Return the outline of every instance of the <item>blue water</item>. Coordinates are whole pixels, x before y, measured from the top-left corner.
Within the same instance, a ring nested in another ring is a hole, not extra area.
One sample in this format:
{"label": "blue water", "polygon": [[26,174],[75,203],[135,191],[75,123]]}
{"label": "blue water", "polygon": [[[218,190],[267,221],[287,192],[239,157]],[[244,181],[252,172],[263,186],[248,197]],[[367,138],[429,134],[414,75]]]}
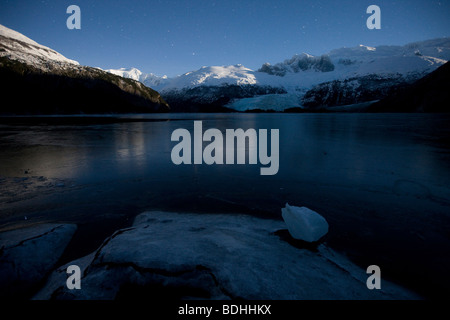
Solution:
{"label": "blue water", "polygon": [[[450,116],[419,114],[160,114],[110,116],[106,122],[103,116],[75,118],[84,120],[74,122],[67,118],[0,119],[0,230],[39,221],[67,221],[79,224],[79,253],[91,250],[117,228],[129,225],[136,214],[146,210],[160,210],[190,212],[237,212],[281,220],[281,208],[286,204],[309,207],[324,216],[331,226],[326,241],[332,246],[346,253],[357,262],[384,265],[390,270],[387,274],[401,282],[417,276],[420,280],[408,285],[424,290],[450,284],[446,271],[450,265],[448,255],[450,245]],[[260,165],[174,165],[171,160],[171,150],[176,143],[171,141],[171,133],[178,128],[193,130],[194,120],[203,120],[203,129],[216,128],[225,133],[225,129],[280,129],[280,147],[279,172],[273,176],[260,176]]]}

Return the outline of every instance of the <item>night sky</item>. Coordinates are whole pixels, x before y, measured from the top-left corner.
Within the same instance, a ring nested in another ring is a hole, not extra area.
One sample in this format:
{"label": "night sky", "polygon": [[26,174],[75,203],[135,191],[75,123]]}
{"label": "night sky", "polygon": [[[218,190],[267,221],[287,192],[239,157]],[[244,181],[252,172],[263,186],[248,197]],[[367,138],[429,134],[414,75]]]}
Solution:
{"label": "night sky", "polygon": [[[446,36],[450,36],[450,1],[421,1],[417,0],[399,1],[369,0],[317,1],[254,0],[224,1],[198,0],[182,1],[178,0],[146,1],[89,1],[79,0],[63,1],[59,0],[47,1],[1,0],[0,5],[0,24],[20,32],[41,44],[51,47],[71,59],[77,60],[84,65],[104,68],[135,67],[146,73],[173,76],[197,69],[202,66],[242,64],[250,69],[258,69],[264,62],[277,63],[291,57],[295,54],[304,52],[314,55],[320,55],[341,47],[350,47],[362,44],[373,46],[385,44],[402,45],[411,42]],[[74,4],[81,8],[81,30],[70,30],[66,28],[67,7]],[[381,8],[381,30],[370,30],[366,27],[367,7],[374,4]]]}

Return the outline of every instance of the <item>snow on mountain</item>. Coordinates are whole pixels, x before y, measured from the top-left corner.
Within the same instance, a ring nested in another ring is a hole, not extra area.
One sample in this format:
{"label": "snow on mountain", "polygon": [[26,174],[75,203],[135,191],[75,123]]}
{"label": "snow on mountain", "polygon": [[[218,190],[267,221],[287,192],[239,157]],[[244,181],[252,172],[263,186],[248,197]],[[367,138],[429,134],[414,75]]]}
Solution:
{"label": "snow on mountain", "polygon": [[306,71],[311,70],[321,72],[329,72],[334,71],[335,67],[327,55],[323,55],[319,57],[315,57],[308,54],[304,53],[300,55],[295,55],[290,59],[272,66],[268,63],[265,63],[258,71],[263,72],[269,74],[283,77],[288,73],[298,73],[302,71]]}
{"label": "snow on mountain", "polygon": [[327,81],[371,74],[398,74],[407,75],[411,73],[429,73],[450,59],[450,38],[445,38],[415,43],[404,46],[389,46],[371,47],[362,45],[351,48],[343,48],[331,51],[327,54],[318,57],[307,54],[295,55],[291,58],[272,66],[267,62],[256,72],[241,65],[204,67],[171,79],[164,85],[163,90],[193,87],[200,85],[212,86],[227,84],[234,84],[239,85],[256,84],[289,87],[290,86],[307,88],[312,85]]}
{"label": "snow on mountain", "polygon": [[4,26],[0,25],[0,86],[2,90],[2,98],[6,101],[15,101],[15,104],[3,104],[0,112],[6,114],[63,114],[124,112],[128,113],[137,112],[166,112],[171,109],[158,92],[147,87],[140,82],[130,79],[125,79],[97,68],[82,66],[77,62],[67,58],[50,48],[43,46],[21,34]]}
{"label": "snow on mountain", "polygon": [[153,74],[154,73],[150,73],[148,74],[142,74],[140,78],[140,81],[144,83],[146,86],[151,87],[159,87],[163,84],[167,82],[169,80],[167,76],[166,75],[162,76],[158,76]]}
{"label": "snow on mountain", "polygon": [[142,72],[139,70],[135,68],[121,68],[119,69],[110,69],[104,70],[104,71],[120,76],[125,78],[129,78],[138,81],[142,80],[141,79]]}
{"label": "snow on mountain", "polygon": [[0,35],[5,37],[13,39],[29,44],[36,46],[41,46],[40,44],[18,32],[14,30],[8,28],[2,25],[0,25]]}
{"label": "snow on mountain", "polygon": [[[266,63],[256,71],[239,64],[228,66],[206,66],[173,78],[159,77],[152,74],[145,74],[134,68],[129,69],[107,70],[111,73],[138,80],[158,91],[170,102],[178,104],[192,104],[199,103],[204,105],[208,102],[223,103],[228,108],[242,111],[254,109],[262,109],[283,110],[288,108],[305,106],[303,101],[306,94],[308,99],[307,104],[315,103],[319,104],[324,100],[314,94],[323,94],[325,88],[333,88],[333,95],[342,95],[341,89],[345,91],[345,99],[332,99],[328,96],[327,103],[350,101],[362,102],[367,97],[373,98],[387,93],[389,87],[414,81],[435,70],[450,60],[450,38],[442,38],[408,44],[404,46],[373,46],[359,45],[354,47],[335,49],[324,55],[316,56],[305,53],[295,55],[289,59],[273,65]],[[376,83],[380,83],[379,89]],[[367,83],[370,87],[366,88]]]}
{"label": "snow on mountain", "polygon": [[166,75],[162,76],[158,76],[151,73],[142,73],[139,69],[135,68],[122,68],[118,69],[108,69],[103,71],[105,71],[125,78],[129,78],[141,82],[145,85],[149,87],[153,87],[160,86],[168,80],[168,78]]}
{"label": "snow on mountain", "polygon": [[109,69],[105,71],[127,78],[131,78],[142,82],[145,84],[152,84],[153,86],[163,90],[170,90],[192,88],[199,86],[218,86],[226,84],[245,85],[250,85],[257,84],[257,82],[253,71],[241,65],[234,65],[232,66],[217,66],[203,67],[197,71],[188,72],[184,74],[173,78],[169,78],[166,76],[160,77],[153,74],[146,74],[135,68]]}
{"label": "snow on mountain", "polygon": [[50,63],[56,64],[59,66],[66,64],[75,65],[80,65],[77,61],[72,60],[65,57],[61,54],[52,49],[37,43],[20,33],[4,26],[0,24],[0,57],[5,57],[35,66],[43,69],[47,69],[51,68]]}
{"label": "snow on mountain", "polygon": [[[359,76],[364,76],[372,74],[383,75],[401,74],[405,76],[424,74],[431,72],[450,59],[450,38],[445,38],[410,44],[403,46],[386,46],[372,47],[361,45],[351,48],[342,48],[334,50],[325,55],[319,57],[315,57],[307,54],[297,55],[283,62],[274,65],[264,64],[258,71],[283,77],[293,73],[299,75],[299,80],[306,84],[317,84],[316,81],[345,79],[350,77]],[[318,72],[323,74],[317,77]]]}
{"label": "snow on mountain", "polygon": [[[356,47],[336,49],[325,55],[317,57],[304,53],[293,57],[275,65],[265,64],[255,73],[256,82],[274,87],[280,86],[286,90],[287,94],[267,97],[256,97],[243,100],[235,100],[226,106],[239,111],[251,108],[280,110],[300,106],[319,106],[323,103],[328,106],[351,102],[358,103],[381,97],[389,93],[392,86],[403,85],[419,79],[435,70],[450,60],[450,38],[442,38],[408,44],[404,46],[383,46],[373,47],[362,45]],[[262,72],[271,77],[262,77]],[[297,95],[297,103],[292,96]]]}
{"label": "snow on mountain", "polygon": [[186,73],[173,79],[162,88],[164,90],[186,88],[190,88],[198,86],[218,86],[226,84],[245,85],[252,85],[257,84],[257,80],[253,71],[241,65],[234,65],[230,66],[215,66],[205,67],[205,66],[198,70]]}

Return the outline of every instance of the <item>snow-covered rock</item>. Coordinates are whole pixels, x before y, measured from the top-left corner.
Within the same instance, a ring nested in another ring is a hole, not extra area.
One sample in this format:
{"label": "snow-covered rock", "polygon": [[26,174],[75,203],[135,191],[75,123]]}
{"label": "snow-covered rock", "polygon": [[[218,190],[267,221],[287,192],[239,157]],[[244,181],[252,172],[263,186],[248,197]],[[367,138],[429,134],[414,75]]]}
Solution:
{"label": "snow-covered rock", "polygon": [[320,215],[316,212],[310,209],[305,207],[301,207],[289,206],[289,204],[286,204],[286,208],[282,208],[282,216],[285,222],[292,237],[299,240],[303,240],[309,242],[313,242],[317,241],[325,235],[328,231],[329,226],[325,218]]}
{"label": "snow-covered rock", "polygon": [[71,239],[77,227],[72,224],[54,224],[46,223],[0,233],[0,297],[13,297],[16,295],[25,295],[44,279],[53,268]]}
{"label": "snow-covered rock", "polygon": [[136,68],[121,68],[119,69],[108,69],[103,71],[105,71],[122,77],[131,79],[142,82],[146,86],[153,88],[157,86],[160,86],[165,83],[168,79],[167,75],[162,76],[158,76],[151,73],[144,73]]}
{"label": "snow-covered rock", "polygon": [[138,81],[140,81],[143,73],[138,69],[136,68],[121,68],[119,69],[108,69],[103,71],[105,71],[122,77],[132,79]]}
{"label": "snow-covered rock", "polygon": [[376,75],[360,76],[343,80],[336,80],[319,84],[306,92],[303,97],[301,103],[305,107],[311,109],[329,107],[343,106],[378,100],[391,94],[410,83],[410,80],[400,75],[393,75],[386,77]]}
{"label": "snow-covered rock", "polygon": [[191,88],[199,86],[210,86],[233,85],[252,85],[257,84],[257,80],[255,74],[252,70],[247,68],[242,65],[233,65],[231,66],[213,66],[207,67],[205,66],[198,70],[186,73],[173,79],[163,86],[162,91],[185,88]]}
{"label": "snow-covered rock", "polygon": [[78,62],[67,58],[54,50],[40,44],[20,33],[4,26],[0,24],[0,57],[7,57],[13,60],[17,60],[21,62],[41,68],[48,69],[50,63],[57,65],[58,67],[62,67],[67,64],[70,67],[79,66]]}
{"label": "snow-covered rock", "polygon": [[334,71],[335,67],[328,55],[324,55],[317,57],[304,53],[300,55],[294,55],[291,59],[287,60],[283,63],[275,64],[277,65],[272,66],[268,63],[263,64],[263,65],[258,71],[282,77],[289,73],[298,73],[304,71],[310,70],[318,72],[330,72]]}
{"label": "snow-covered rock", "polygon": [[284,221],[264,219],[244,215],[224,214],[200,214],[157,212],[147,212],[137,216],[132,227],[117,231],[110,237],[92,254],[68,264],[77,264],[81,269],[81,290],[68,290],[65,285],[67,277],[65,265],[54,272],[46,285],[33,299],[118,299],[122,298],[163,299],[185,298],[224,299],[415,299],[420,297],[383,279],[382,290],[368,290],[366,284],[367,276],[366,271],[356,266],[337,253],[323,245],[318,245],[317,250],[303,249],[293,246],[279,236],[279,231],[285,230]]}

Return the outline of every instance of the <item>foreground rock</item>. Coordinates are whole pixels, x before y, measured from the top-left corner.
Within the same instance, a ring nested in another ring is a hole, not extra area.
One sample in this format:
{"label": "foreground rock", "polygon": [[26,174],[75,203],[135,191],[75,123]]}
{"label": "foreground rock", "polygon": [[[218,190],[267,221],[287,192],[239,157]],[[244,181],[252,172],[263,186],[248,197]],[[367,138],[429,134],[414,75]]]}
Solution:
{"label": "foreground rock", "polygon": [[27,297],[45,278],[53,269],[76,230],[76,225],[68,224],[40,224],[34,226],[0,233],[0,297],[4,298]]}
{"label": "foreground rock", "polygon": [[[131,228],[120,230],[102,243],[99,249],[90,255],[60,268],[53,273],[45,287],[36,295],[34,299],[117,299],[160,298],[251,299],[414,299],[415,295],[386,281],[382,281],[382,290],[368,290],[366,286],[367,273],[322,244],[314,251],[296,248],[280,238],[275,232],[287,229],[283,221],[268,220],[240,215],[217,215],[156,212],[147,212],[138,216]],[[80,290],[67,290],[66,285],[66,267],[73,264],[79,265],[82,274]]]}

